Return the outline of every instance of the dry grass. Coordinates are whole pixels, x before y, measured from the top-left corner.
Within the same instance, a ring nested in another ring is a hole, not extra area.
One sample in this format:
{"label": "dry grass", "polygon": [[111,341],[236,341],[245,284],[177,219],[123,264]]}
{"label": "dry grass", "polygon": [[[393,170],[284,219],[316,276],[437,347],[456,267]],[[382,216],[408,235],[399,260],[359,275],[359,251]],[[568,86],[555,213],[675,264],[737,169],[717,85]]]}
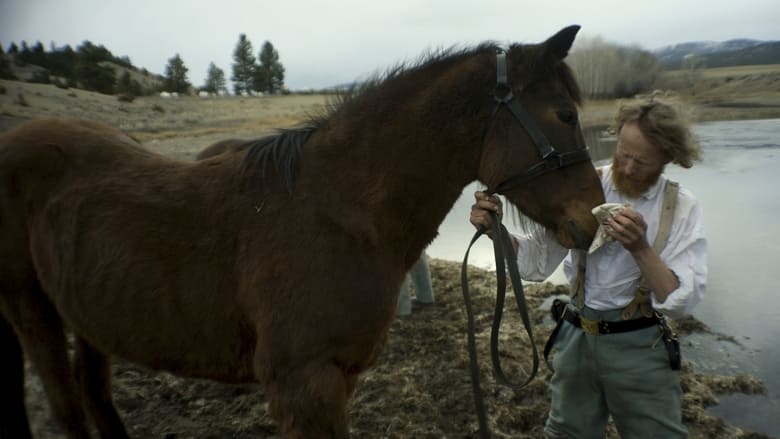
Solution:
{"label": "dry grass", "polygon": [[[409,318],[396,320],[391,328],[387,343],[377,364],[362,376],[349,406],[353,438],[477,438],[477,424],[471,386],[466,338],[466,322],[460,283],[460,263],[431,259],[430,265],[433,288],[436,294],[436,304],[416,308]],[[252,385],[229,385],[154,372],[117,359],[114,363],[114,398],[132,438],[190,438],[194,437],[279,438],[261,389]],[[472,267],[468,273],[474,312],[481,387],[491,430],[496,438],[535,439],[543,436],[542,430],[549,407],[549,371],[542,364],[536,379],[523,389],[513,390],[498,384],[491,372],[489,344],[495,292],[495,273]],[[706,408],[718,403],[718,396],[733,393],[755,394],[767,392],[762,384],[748,375],[724,376],[697,373],[686,360],[680,376],[684,391],[683,418],[692,439],[756,439],[769,437],[743,431],[706,412]],[[500,334],[501,363],[511,381],[521,381],[531,362],[531,349],[510,299]],[[553,294],[568,294],[566,288],[547,283],[527,285],[525,291],[538,350],[542,347],[553,326],[541,304]],[[28,395],[34,432],[39,439],[60,438],[57,427],[50,418],[39,382],[30,379]],[[619,439],[614,425],[610,425],[605,439]],[[707,331],[703,326],[688,323],[696,331]]]}
{"label": "dry grass", "polygon": [[[97,120],[122,129],[156,151],[180,158],[191,158],[199,150],[214,142],[228,138],[254,138],[271,132],[275,129],[295,126],[324,111],[328,97],[321,95],[303,95],[259,97],[221,97],[203,98],[187,96],[178,98],[140,97],[130,102],[121,102],[114,97],[77,89],[60,89],[53,85],[33,84],[16,81],[0,81],[0,85],[6,88],[6,94],[0,94],[0,132],[23,120],[36,117],[71,117]],[[19,96],[23,97],[27,106],[18,105]]]}
{"label": "dry grass", "polygon": [[[661,98],[680,102],[689,114],[689,118],[694,122],[724,120],[780,118],[780,64],[774,65],[745,66],[704,69],[700,71],[693,77],[686,71],[667,71],[662,74],[656,85]],[[594,100],[586,103],[582,116],[583,126],[611,124],[615,109],[615,100]]]}

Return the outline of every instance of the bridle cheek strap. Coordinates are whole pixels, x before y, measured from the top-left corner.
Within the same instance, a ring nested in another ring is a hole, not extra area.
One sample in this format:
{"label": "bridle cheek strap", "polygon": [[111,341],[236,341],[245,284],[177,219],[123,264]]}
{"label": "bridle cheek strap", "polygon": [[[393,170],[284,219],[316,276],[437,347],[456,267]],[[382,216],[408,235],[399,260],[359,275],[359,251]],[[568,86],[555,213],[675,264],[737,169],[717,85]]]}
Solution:
{"label": "bridle cheek strap", "polygon": [[575,149],[568,152],[558,152],[551,144],[545,135],[540,131],[530,115],[514,96],[512,88],[508,83],[506,52],[500,48],[497,53],[497,83],[494,95],[495,105],[491,114],[491,121],[501,108],[505,106],[528,134],[536,147],[542,160],[524,171],[507,179],[488,192],[502,194],[546,173],[583,161],[590,161],[591,159],[587,148]]}

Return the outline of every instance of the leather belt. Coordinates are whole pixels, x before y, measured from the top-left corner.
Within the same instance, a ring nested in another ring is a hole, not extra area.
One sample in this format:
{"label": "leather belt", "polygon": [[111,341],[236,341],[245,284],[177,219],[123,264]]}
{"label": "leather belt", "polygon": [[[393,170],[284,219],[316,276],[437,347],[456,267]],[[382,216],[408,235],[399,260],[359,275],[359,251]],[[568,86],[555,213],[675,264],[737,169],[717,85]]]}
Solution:
{"label": "leather belt", "polygon": [[641,317],[636,319],[617,321],[612,321],[594,320],[583,317],[578,313],[567,306],[562,317],[564,319],[576,327],[581,329],[585,332],[594,335],[599,335],[621,333],[642,329],[659,324],[659,320],[657,316],[647,317]]}

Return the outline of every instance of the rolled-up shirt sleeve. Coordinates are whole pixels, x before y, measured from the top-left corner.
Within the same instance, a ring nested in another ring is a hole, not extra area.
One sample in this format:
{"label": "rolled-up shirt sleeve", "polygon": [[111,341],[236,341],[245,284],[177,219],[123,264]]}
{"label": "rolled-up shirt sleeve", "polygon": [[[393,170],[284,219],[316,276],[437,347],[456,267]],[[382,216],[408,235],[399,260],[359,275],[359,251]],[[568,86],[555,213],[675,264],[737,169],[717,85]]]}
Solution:
{"label": "rolled-up shirt sleeve", "polygon": [[539,282],[543,281],[549,277],[555,270],[567,254],[568,249],[559,244],[553,232],[545,228],[522,234],[513,235],[518,243],[518,251],[517,264],[519,272],[523,280]]}
{"label": "rolled-up shirt sleeve", "polygon": [[670,234],[666,248],[661,252],[660,257],[674,273],[679,281],[679,287],[671,293],[663,303],[657,301],[654,294],[652,295],[653,307],[657,310],[674,319],[679,319],[691,313],[693,309],[701,300],[706,289],[707,267],[707,241],[705,235],[702,211],[700,206],[693,197],[681,191],[675,216],[679,216]]}

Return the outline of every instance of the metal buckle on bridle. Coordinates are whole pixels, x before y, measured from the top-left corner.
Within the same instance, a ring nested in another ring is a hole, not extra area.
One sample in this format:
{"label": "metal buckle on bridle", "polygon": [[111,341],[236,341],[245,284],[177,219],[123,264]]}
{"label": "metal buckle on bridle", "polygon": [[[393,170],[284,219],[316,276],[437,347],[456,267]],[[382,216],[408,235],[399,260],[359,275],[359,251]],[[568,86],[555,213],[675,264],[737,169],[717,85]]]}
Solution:
{"label": "metal buckle on bridle", "polygon": [[500,47],[497,51],[497,81],[494,94],[494,98],[498,105],[494,109],[494,114],[501,104],[505,104],[512,100],[514,97],[512,90],[508,83],[506,60],[506,51]]}

